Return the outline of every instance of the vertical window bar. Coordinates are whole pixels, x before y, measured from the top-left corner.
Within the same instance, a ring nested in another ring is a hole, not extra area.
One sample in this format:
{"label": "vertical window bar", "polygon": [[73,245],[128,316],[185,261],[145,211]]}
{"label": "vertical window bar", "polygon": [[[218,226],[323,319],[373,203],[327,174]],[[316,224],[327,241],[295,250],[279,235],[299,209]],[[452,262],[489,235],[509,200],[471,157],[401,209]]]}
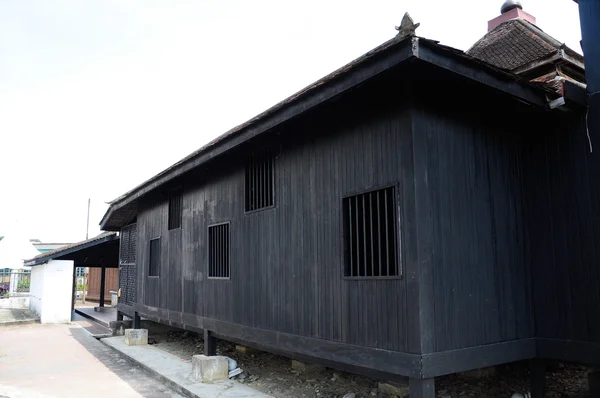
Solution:
{"label": "vertical window bar", "polygon": [[387,192],[384,192],[385,204],[385,229],[386,261],[386,276],[390,275],[389,271],[390,265],[390,260],[389,239],[389,235],[388,216],[389,218],[388,209],[388,197]]}
{"label": "vertical window bar", "polygon": [[379,271],[378,276],[382,276],[382,255],[381,257],[382,248],[381,223],[380,202],[380,191],[377,191],[376,195],[377,203],[377,215],[378,229],[377,229],[379,232],[377,245],[378,243],[378,265]]}
{"label": "vertical window bar", "polygon": [[356,239],[356,246],[357,250],[356,251],[357,255],[356,257],[357,259],[356,270],[357,276],[361,275],[360,274],[360,243],[359,236],[360,232],[359,229],[360,227],[358,211],[358,197],[355,198],[355,211]]}
{"label": "vertical window bar", "polygon": [[273,155],[269,154],[268,159],[268,190],[269,206],[272,206],[274,202],[273,201],[274,194],[273,185],[274,184],[273,180],[274,176],[273,169],[273,161],[272,156]]}
{"label": "vertical window bar", "polygon": [[348,206],[348,224],[349,238],[348,242],[351,244],[347,245],[349,254],[350,263],[350,276],[354,276],[354,270],[353,243],[352,245],[353,240],[353,236],[352,232],[354,225],[353,227],[352,216],[352,198],[349,198],[349,200],[347,200]]}
{"label": "vertical window bar", "polygon": [[258,178],[258,171],[257,173],[258,165],[258,159],[255,158],[254,167],[254,171],[253,169],[254,175],[254,180],[255,204],[255,208],[259,208],[259,192],[258,187],[259,183]]}
{"label": "vertical window bar", "polygon": [[230,248],[229,244],[230,240],[229,231],[229,224],[225,224],[225,241],[226,239],[225,249],[224,254],[225,252],[225,267],[226,271],[225,273],[225,277],[230,277]]}
{"label": "vertical window bar", "polygon": [[247,161],[247,163],[245,171],[245,207],[247,210],[250,209],[249,194],[249,161]]}
{"label": "vertical window bar", "polygon": [[374,256],[374,241],[373,218],[373,209],[372,192],[370,192],[368,196],[369,198],[369,205],[370,227],[370,241],[371,263],[371,272],[370,276],[375,276],[375,272],[374,267],[375,267]]}
{"label": "vertical window bar", "polygon": [[260,164],[260,190],[261,204],[261,208],[266,206],[266,188],[265,183],[266,177],[265,179],[266,165],[266,159],[261,159]]}
{"label": "vertical window bar", "polygon": [[363,259],[364,257],[362,276],[366,276],[367,274],[368,261],[367,256],[367,232],[365,202],[365,195],[362,195],[361,199],[362,203],[362,222],[363,232],[362,236],[363,244]]}
{"label": "vertical window bar", "polygon": [[220,254],[220,259],[221,269],[220,276],[223,277],[225,276],[225,255],[224,250],[226,246],[225,241],[226,237],[225,236],[225,225],[221,225],[223,226],[220,226],[220,235],[221,237],[220,242],[220,246],[219,250]]}
{"label": "vertical window bar", "polygon": [[209,250],[210,254],[210,261],[211,275],[215,276],[215,268],[214,270],[215,265],[214,256],[215,252],[214,247],[214,229],[211,228],[209,231],[209,236],[210,246]]}

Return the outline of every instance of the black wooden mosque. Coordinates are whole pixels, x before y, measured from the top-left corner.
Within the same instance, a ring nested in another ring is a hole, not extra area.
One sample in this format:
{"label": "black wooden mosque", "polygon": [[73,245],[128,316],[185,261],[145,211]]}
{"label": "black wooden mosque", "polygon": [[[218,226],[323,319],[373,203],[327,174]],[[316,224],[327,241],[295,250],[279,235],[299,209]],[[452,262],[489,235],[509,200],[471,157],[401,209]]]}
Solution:
{"label": "black wooden mosque", "polygon": [[[543,396],[543,359],[600,363],[600,173],[598,96],[587,95],[600,90],[598,76],[587,75],[587,83],[574,78],[544,80],[530,74],[569,69],[583,77],[583,58],[562,48],[563,59],[543,54],[523,74],[480,57],[456,50],[415,35],[413,23],[406,17],[396,37],[234,129],[112,202],[102,221],[102,229],[121,232],[119,313],[204,332],[209,352],[216,337],[300,359],[391,380],[409,377],[412,397],[433,397],[435,376],[523,360],[532,360],[533,396]],[[592,18],[582,22],[585,57],[599,69],[597,45],[585,42],[599,30]],[[600,15],[597,3],[580,0],[581,14]],[[517,30],[530,23],[516,18],[500,26]],[[492,29],[478,46],[487,46],[497,32]]]}

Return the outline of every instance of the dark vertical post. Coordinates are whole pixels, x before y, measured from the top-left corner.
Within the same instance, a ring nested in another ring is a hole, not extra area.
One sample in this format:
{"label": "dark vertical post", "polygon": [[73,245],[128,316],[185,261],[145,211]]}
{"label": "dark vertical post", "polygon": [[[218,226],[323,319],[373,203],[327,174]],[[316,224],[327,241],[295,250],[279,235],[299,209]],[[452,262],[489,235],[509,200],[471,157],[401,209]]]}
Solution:
{"label": "dark vertical post", "polygon": [[422,379],[410,378],[409,382],[410,392],[410,398],[435,398],[435,383],[434,378]]}
{"label": "dark vertical post", "polygon": [[546,380],[545,376],[546,370],[546,361],[539,359],[534,359],[530,361],[530,380],[531,398],[544,398],[546,395]]}
{"label": "dark vertical post", "polygon": [[140,329],[141,327],[141,322],[140,317],[138,311],[134,312],[133,323],[133,329]]}
{"label": "dark vertical post", "polygon": [[588,370],[588,380],[589,390],[590,396],[595,397],[600,396],[600,369],[596,368],[593,368]]}
{"label": "dark vertical post", "polygon": [[210,331],[206,329],[204,329],[204,355],[207,356],[215,356],[216,354],[216,337],[214,337]]}
{"label": "dark vertical post", "polygon": [[600,2],[596,0],[577,0],[579,7],[583,53],[584,57],[588,99],[588,109],[586,113],[586,125],[590,141],[590,152],[594,144],[598,144],[593,140],[599,135],[596,133],[600,128],[600,46],[598,43],[598,37],[600,37]]}
{"label": "dark vertical post", "polygon": [[106,267],[102,265],[101,269],[101,273],[100,290],[100,302],[99,306],[104,308],[105,290],[105,283],[106,271]]}
{"label": "dark vertical post", "polygon": [[74,307],[76,299],[76,293],[77,291],[76,286],[76,282],[77,278],[76,273],[77,268],[76,264],[74,264],[73,271],[73,278],[72,297],[72,306],[71,310],[72,314],[74,311]]}
{"label": "dark vertical post", "polygon": [[117,312],[117,321],[123,321],[123,319],[124,317],[122,312],[118,311]]}

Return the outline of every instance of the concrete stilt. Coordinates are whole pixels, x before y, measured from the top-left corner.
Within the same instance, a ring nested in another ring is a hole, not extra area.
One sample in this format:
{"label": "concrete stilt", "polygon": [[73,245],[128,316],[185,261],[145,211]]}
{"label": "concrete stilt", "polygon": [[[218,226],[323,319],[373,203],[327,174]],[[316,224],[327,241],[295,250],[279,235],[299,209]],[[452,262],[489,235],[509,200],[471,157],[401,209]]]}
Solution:
{"label": "concrete stilt", "polygon": [[136,312],[134,313],[133,324],[133,329],[140,329],[141,320],[138,312]]}

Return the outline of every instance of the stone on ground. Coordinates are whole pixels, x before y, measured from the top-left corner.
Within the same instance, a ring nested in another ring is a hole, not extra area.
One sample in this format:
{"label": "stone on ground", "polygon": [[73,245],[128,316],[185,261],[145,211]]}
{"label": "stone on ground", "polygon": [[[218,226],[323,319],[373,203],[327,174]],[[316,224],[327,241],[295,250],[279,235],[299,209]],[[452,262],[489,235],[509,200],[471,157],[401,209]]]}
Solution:
{"label": "stone on ground", "polygon": [[130,345],[128,346],[147,345],[148,343],[148,329],[125,329],[125,344]]}
{"label": "stone on ground", "polygon": [[317,365],[305,363],[296,360],[292,360],[291,365],[292,369],[298,372],[304,373],[305,372],[311,373],[314,372],[314,373],[323,371],[324,367]]}
{"label": "stone on ground", "polygon": [[255,349],[241,345],[236,345],[236,351],[242,354],[249,355],[258,353],[259,351]]}
{"label": "stone on ground", "polygon": [[379,382],[378,385],[379,391],[384,394],[391,397],[404,398],[410,396],[410,390],[408,386],[397,384],[391,383],[387,383]]}
{"label": "stone on ground", "polygon": [[229,372],[227,358],[223,356],[216,356],[194,355],[192,358],[192,375],[195,380],[203,383],[229,379],[228,378]]}

